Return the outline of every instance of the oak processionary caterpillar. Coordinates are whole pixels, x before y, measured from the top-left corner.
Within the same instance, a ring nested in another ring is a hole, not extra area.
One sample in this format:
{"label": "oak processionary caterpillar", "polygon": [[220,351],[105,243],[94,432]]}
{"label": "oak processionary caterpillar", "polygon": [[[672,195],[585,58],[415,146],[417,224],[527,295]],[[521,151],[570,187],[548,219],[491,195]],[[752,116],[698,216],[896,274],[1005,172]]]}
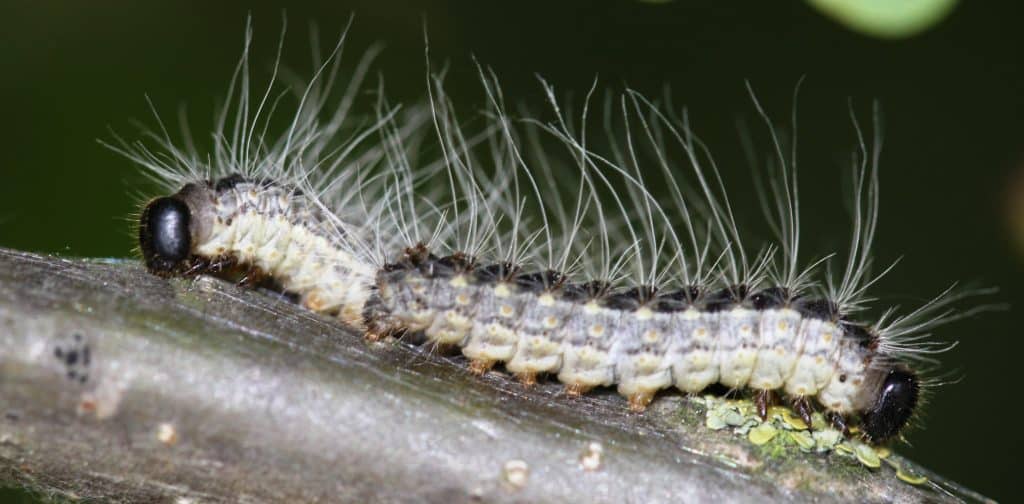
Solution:
{"label": "oak processionary caterpillar", "polygon": [[[253,90],[249,72],[250,31],[224,107],[216,118],[212,150],[201,155],[185,130],[183,143],[174,143],[164,127],[147,135],[152,142],[121,142],[111,146],[136,162],[170,194],[147,202],[139,220],[139,245],[148,270],[160,276],[225,275],[275,287],[309,308],[365,332],[369,340],[399,335],[462,350],[472,371],[482,374],[499,362],[527,385],[541,375],[557,377],[570,395],[613,385],[635,411],[642,411],[659,390],[671,388],[694,394],[713,386],[751,392],[762,419],[772,402],[784,396],[809,426],[811,411],[821,408],[839,430],[854,422],[868,442],[879,443],[897,436],[919,406],[923,381],[912,367],[947,347],[923,340],[932,328],[966,314],[949,307],[964,296],[948,290],[903,316],[890,309],[877,321],[858,317],[872,300],[867,291],[892,266],[872,275],[872,249],[878,218],[880,145],[876,122],[871,142],[853,120],[858,141],[853,163],[853,216],[848,253],[802,263],[796,152],[784,146],[755,97],[753,101],[771,136],[773,159],[755,176],[776,242],[752,252],[741,238],[722,177],[710,153],[667,99],[656,103],[629,89],[592,107],[592,88],[578,114],[564,112],[550,84],[540,81],[549,103],[551,120],[509,112],[494,73],[478,67],[488,106],[469,121],[459,119],[443,87],[443,72],[427,74],[427,98],[418,106],[393,106],[380,91],[362,92],[375,51],[369,51],[341,84],[342,37],[328,58],[316,59],[317,70],[308,84],[279,85],[277,63],[267,87]],[[272,134],[272,121],[292,98],[294,111],[280,134]],[[373,114],[357,113],[363,99],[372,100]]]}

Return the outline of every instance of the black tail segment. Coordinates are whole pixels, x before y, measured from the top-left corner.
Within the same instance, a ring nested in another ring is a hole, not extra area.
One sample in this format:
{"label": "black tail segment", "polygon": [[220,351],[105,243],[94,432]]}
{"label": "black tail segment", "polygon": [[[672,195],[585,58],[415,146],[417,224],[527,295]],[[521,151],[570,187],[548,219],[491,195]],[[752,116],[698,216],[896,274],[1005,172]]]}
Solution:
{"label": "black tail segment", "polygon": [[880,443],[898,434],[910,419],[918,403],[920,391],[920,384],[916,375],[908,369],[903,367],[899,367],[889,370],[875,403],[862,417],[862,430],[872,443]]}

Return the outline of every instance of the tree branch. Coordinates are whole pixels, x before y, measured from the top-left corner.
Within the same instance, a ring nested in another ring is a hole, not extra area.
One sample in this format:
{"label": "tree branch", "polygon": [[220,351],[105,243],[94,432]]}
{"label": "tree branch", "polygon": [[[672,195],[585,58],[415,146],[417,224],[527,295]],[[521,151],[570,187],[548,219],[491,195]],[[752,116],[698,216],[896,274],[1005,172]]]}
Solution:
{"label": "tree branch", "polygon": [[898,480],[889,465],[872,471],[848,457],[791,450],[769,451],[729,431],[706,429],[703,403],[666,392],[642,415],[628,414],[624,402],[611,392],[569,399],[553,381],[527,391],[503,374],[492,373],[480,380],[468,374],[461,359],[442,357],[401,342],[371,344],[333,321],[313,315],[274,294],[247,290],[212,278],[163,280],[149,275],[134,261],[65,260],[0,249],[0,485],[21,485],[45,494],[116,501],[253,501],[581,502],[902,501],[984,499],[893,455],[889,458],[931,479],[918,487]]}

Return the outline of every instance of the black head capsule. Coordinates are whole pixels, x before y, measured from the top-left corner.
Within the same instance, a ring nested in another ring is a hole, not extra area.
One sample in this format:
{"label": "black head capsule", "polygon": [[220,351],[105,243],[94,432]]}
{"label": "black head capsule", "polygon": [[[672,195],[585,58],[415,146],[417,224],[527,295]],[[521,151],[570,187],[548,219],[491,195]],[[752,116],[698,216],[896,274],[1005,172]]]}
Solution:
{"label": "black head capsule", "polygon": [[167,275],[181,271],[184,262],[191,256],[191,240],[190,223],[192,219],[188,204],[176,197],[161,197],[150,202],[143,211],[140,219],[139,236],[140,247],[148,269],[151,273]]}
{"label": "black head capsule", "polygon": [[872,442],[882,442],[898,434],[901,429],[906,425],[913,413],[919,400],[920,386],[917,376],[909,370],[904,368],[895,368],[889,370],[881,387],[877,398],[873,406],[863,414],[861,427],[863,431]]}

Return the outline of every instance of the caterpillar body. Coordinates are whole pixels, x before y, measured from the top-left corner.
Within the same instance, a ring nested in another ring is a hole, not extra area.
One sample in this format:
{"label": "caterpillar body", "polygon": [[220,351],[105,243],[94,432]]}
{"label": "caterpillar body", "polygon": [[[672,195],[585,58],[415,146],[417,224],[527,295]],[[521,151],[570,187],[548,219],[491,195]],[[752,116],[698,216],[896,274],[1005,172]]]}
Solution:
{"label": "caterpillar body", "polygon": [[[458,120],[440,75],[428,71],[426,103],[402,108],[390,104],[379,91],[368,121],[354,106],[375,51],[360,60],[346,85],[339,86],[341,41],[308,83],[277,93],[277,69],[263,92],[251,92],[248,62],[251,31],[230,88],[237,100],[220,111],[211,152],[199,154],[191,139],[175,143],[164,129],[150,136],[157,144],[123,142],[112,147],[142,165],[168,192],[146,204],[139,219],[139,245],[149,271],[165,276],[241,271],[248,281],[267,281],[311,310],[334,317],[376,339],[391,335],[420,335],[432,344],[458,347],[478,374],[500,363],[527,385],[543,375],[553,376],[576,396],[596,387],[615,387],[633,410],[642,411],[661,389],[697,393],[713,385],[752,391],[762,418],[773,400],[784,395],[810,426],[810,412],[820,406],[842,430],[852,420],[869,441],[882,442],[898,435],[919,406],[922,383],[912,364],[945,347],[921,340],[931,328],[962,316],[949,305],[963,296],[947,291],[902,317],[890,311],[872,323],[857,317],[871,300],[865,292],[880,277],[869,273],[878,209],[878,138],[870,146],[857,126],[858,148],[854,163],[854,215],[848,256],[838,275],[820,271],[831,256],[801,266],[799,210],[795,155],[786,150],[756,98],[754,104],[769,128],[775,163],[761,174],[767,181],[762,201],[778,240],[751,254],[741,238],[722,179],[709,151],[691,131],[686,113],[673,115],[670,102],[656,103],[631,90],[604,101],[602,124],[608,138],[603,147],[587,137],[592,89],[576,122],[561,110],[551,87],[543,81],[553,120],[510,116],[493,72],[479,69],[487,104],[475,129]],[[297,98],[287,129],[269,136],[270,120],[289,93]]]}

